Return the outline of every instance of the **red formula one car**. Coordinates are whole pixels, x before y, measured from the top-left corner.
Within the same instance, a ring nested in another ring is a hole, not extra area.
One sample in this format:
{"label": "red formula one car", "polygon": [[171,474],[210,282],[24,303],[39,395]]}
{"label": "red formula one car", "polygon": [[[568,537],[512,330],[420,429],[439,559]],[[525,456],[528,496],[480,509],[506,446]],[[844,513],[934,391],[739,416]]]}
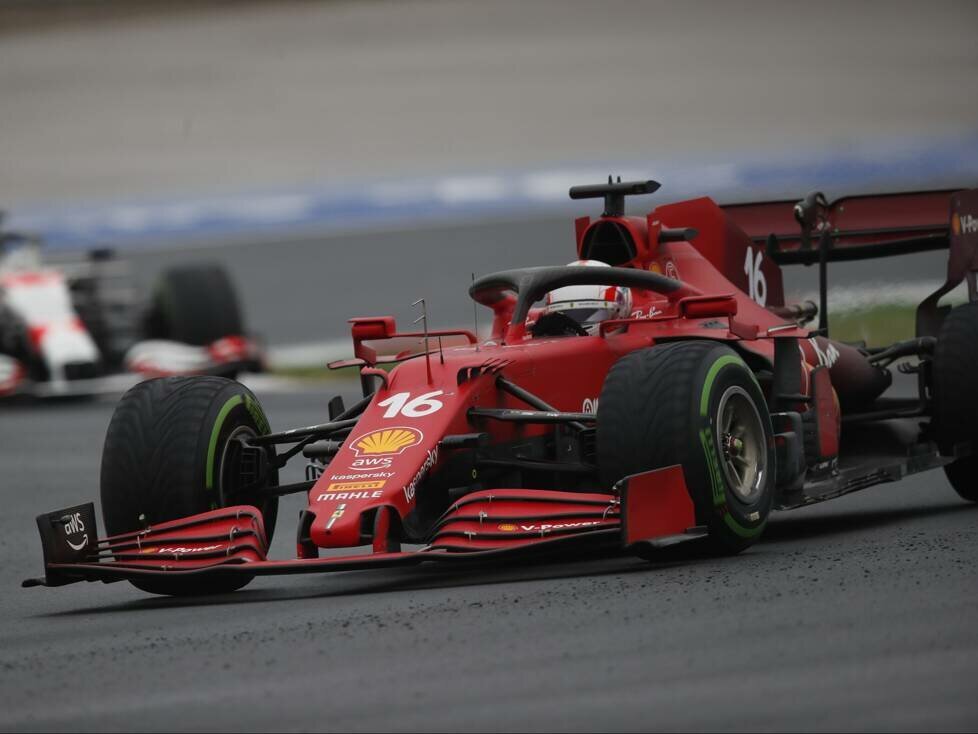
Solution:
{"label": "red formula one car", "polygon": [[[142,383],[124,395],[108,429],[102,465],[101,498],[108,536],[97,537],[92,502],[39,516],[46,575],[24,584],[56,586],[83,580],[128,580],[145,591],[168,594],[231,591],[258,575],[484,560],[537,552],[608,546],[647,556],[660,547],[693,540],[720,553],[738,553],[759,539],[772,509],[795,508],[941,466],[961,496],[978,500],[978,291],[978,191],[945,191],[852,197],[830,204],[818,193],[801,201],[719,207],[707,197],[659,207],[645,217],[624,216],[625,195],[653,193],[658,183],[610,183],[570,189],[572,198],[604,197],[604,215],[576,222],[579,265],[511,270],[478,278],[469,293],[495,315],[488,341],[466,331],[398,331],[392,316],[351,319],[355,359],[330,366],[359,368],[365,397],[349,409],[334,398],[325,423],[273,433],[255,396],[237,382],[215,377],[163,378]],[[874,350],[827,339],[825,263],[950,247],[947,284],[919,306],[916,338]],[[297,559],[269,560],[266,556],[279,496],[297,491],[309,494],[297,531]],[[822,304],[784,305],[780,264],[820,264]],[[898,358],[920,386],[913,398],[887,398],[891,366]],[[276,471],[300,453],[311,460],[306,482],[280,486]],[[404,337],[423,342],[422,350],[380,357],[377,345]],[[937,299],[966,279],[970,302],[949,312]],[[320,549],[362,548],[320,558]],[[820,312],[820,329],[800,326]]]}

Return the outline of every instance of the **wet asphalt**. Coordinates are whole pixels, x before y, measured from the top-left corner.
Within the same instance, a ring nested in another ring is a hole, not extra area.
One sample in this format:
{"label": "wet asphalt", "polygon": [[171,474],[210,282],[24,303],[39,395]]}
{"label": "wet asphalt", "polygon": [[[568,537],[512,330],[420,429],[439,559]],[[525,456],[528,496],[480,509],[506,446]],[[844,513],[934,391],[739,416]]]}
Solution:
{"label": "wet asphalt", "polygon": [[[0,416],[1,498],[0,518],[0,730],[418,730],[463,731],[552,730],[973,730],[978,723],[978,626],[978,508],[959,499],[938,471],[805,509],[775,515],[761,543],[736,558],[706,558],[680,553],[649,562],[624,556],[465,570],[431,568],[259,579],[234,595],[184,600],[151,597],[125,584],[84,583],[57,589],[20,589],[19,581],[42,571],[34,515],[97,497],[98,457],[113,404],[97,402],[7,408]],[[340,383],[292,393],[260,394],[275,429],[319,421],[334,386],[352,398],[353,387]],[[272,554],[289,558],[300,500],[284,500]],[[301,467],[290,468],[283,481],[301,479]]]}

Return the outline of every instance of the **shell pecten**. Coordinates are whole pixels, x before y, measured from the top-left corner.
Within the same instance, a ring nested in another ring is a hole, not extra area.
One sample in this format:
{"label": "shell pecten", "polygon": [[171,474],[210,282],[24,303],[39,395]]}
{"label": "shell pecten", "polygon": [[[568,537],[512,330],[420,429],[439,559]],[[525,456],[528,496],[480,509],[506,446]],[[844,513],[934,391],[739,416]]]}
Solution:
{"label": "shell pecten", "polygon": [[379,429],[364,435],[353,444],[357,455],[368,455],[372,456],[381,455],[398,454],[407,448],[420,443],[422,437],[419,431],[410,428],[398,427],[397,428]]}

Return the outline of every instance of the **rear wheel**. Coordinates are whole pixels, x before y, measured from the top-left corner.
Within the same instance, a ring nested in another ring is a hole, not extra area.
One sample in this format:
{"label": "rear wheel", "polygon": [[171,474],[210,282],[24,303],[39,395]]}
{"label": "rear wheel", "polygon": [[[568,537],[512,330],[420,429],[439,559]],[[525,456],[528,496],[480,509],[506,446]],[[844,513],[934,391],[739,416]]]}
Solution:
{"label": "rear wheel", "polygon": [[752,372],[737,354],[722,344],[700,340],[661,345],[629,354],[617,362],[607,376],[598,405],[597,451],[602,480],[609,486],[630,474],[680,464],[696,511],[697,522],[709,528],[709,542],[718,553],[738,553],[757,540],[765,525],[774,499],[775,457],[771,424],[764,398]]}
{"label": "rear wheel", "polygon": [[[240,494],[237,490],[244,483],[236,440],[268,433],[270,427],[255,396],[240,383],[218,377],[163,377],[140,383],[127,392],[117,406],[107,432],[101,467],[101,501],[107,533],[114,535],[230,505],[251,504],[261,510],[269,542],[274,529],[278,500]],[[249,583],[251,576],[229,575],[211,578],[142,579],[131,581],[136,587],[152,593],[182,595],[229,592]],[[268,480],[272,485],[278,482],[274,470]]]}
{"label": "rear wheel", "polygon": [[[978,451],[978,303],[968,303],[953,309],[946,317],[938,335],[933,360],[934,421],[938,439],[943,450],[949,451],[957,444],[970,441],[973,451]],[[978,455],[972,454],[946,466],[945,472],[953,488],[964,499],[978,502]]]}
{"label": "rear wheel", "polygon": [[225,270],[217,265],[195,265],[172,268],[163,272],[156,285],[151,306],[147,316],[147,337],[168,339],[196,346],[205,346],[225,337],[241,335],[243,331],[239,304],[232,284]]}

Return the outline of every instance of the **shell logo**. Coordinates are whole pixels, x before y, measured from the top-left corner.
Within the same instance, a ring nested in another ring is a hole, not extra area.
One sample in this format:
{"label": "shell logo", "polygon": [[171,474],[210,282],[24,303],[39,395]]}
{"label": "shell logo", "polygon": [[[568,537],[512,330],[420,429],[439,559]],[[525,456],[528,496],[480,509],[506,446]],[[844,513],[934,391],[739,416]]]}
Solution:
{"label": "shell logo", "polygon": [[358,457],[369,456],[397,455],[402,453],[405,449],[420,444],[423,438],[421,431],[406,427],[396,427],[375,430],[364,435],[353,442],[353,447]]}
{"label": "shell logo", "polygon": [[498,530],[503,531],[512,532],[518,529],[515,524],[508,523],[504,523],[497,526]]}
{"label": "shell logo", "polygon": [[958,213],[956,212],[952,215],[951,222],[951,226],[953,234],[957,236],[961,234],[961,219]]}

